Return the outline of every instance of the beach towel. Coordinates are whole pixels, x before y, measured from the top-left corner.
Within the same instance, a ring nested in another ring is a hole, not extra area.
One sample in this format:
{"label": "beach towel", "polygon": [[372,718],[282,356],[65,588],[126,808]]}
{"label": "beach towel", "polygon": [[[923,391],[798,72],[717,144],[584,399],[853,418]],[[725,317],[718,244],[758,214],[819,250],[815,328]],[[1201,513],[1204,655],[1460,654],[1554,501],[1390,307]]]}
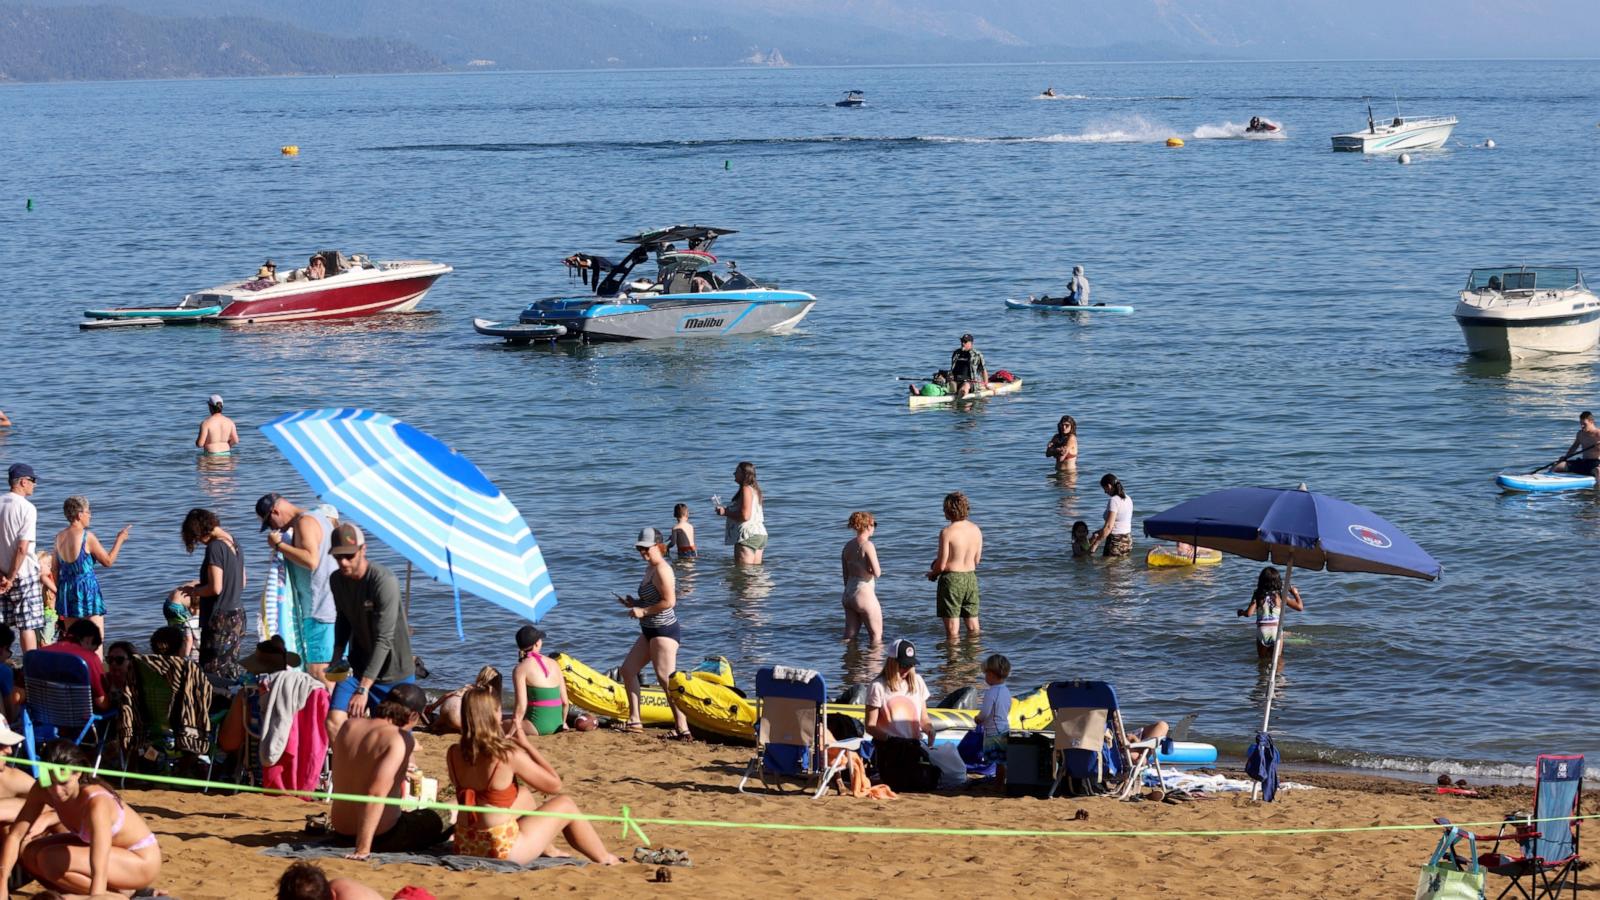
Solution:
{"label": "beach towel", "polygon": [[[444,853],[372,853],[367,861],[375,865],[402,863],[440,867],[458,871],[517,872],[571,865],[584,867],[589,861],[579,858],[537,858],[525,866],[511,861]],[[343,859],[350,849],[330,841],[299,843],[283,843],[261,850],[262,855],[282,858],[301,859]],[[441,848],[448,848],[449,844],[441,844]]]}
{"label": "beach towel", "polygon": [[860,753],[838,747],[829,747],[827,751],[830,763],[841,753],[845,755],[844,771],[838,783],[838,787],[841,793],[846,793],[845,781],[849,783],[848,792],[852,797],[882,800],[896,799],[896,795],[888,785],[873,785],[868,776],[865,763]]}
{"label": "beach towel", "polygon": [[1245,769],[1247,775],[1261,784],[1263,801],[1273,802],[1279,785],[1277,769],[1280,759],[1269,733],[1262,731],[1257,734],[1255,742],[1248,752]]}
{"label": "beach towel", "polygon": [[[198,664],[185,658],[154,655],[139,655],[138,660],[160,676],[173,689],[167,716],[168,727],[174,737],[176,749],[199,757],[209,751],[209,729],[208,706],[211,692],[210,685]],[[144,720],[141,679],[135,678],[118,695],[121,730],[119,742],[125,753],[132,750],[136,741],[143,740],[147,732],[147,724]]]}
{"label": "beach towel", "polygon": [[268,685],[267,698],[261,709],[261,731],[260,758],[263,766],[269,766],[282,755],[288,743],[297,717],[313,691],[323,689],[320,681],[307,673],[295,670],[287,670],[273,674]]}
{"label": "beach towel", "polygon": [[281,756],[271,762],[264,762],[262,777],[264,787],[271,789],[306,791],[316,791],[327,753],[329,741],[325,720],[329,709],[328,691],[319,689],[311,692],[303,705],[296,713]]}

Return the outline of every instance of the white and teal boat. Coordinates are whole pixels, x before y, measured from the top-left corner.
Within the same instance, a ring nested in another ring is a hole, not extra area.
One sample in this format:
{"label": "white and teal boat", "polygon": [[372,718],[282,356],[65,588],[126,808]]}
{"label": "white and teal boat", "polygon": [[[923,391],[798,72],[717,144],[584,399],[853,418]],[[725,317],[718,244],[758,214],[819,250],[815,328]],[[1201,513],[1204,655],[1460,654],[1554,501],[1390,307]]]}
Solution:
{"label": "white and teal boat", "polygon": [[[633,247],[619,263],[594,254],[576,253],[564,261],[592,290],[591,296],[537,300],[522,311],[518,319],[527,325],[563,326],[568,337],[586,341],[644,340],[689,337],[712,337],[789,331],[805,317],[816,303],[814,295],[757,282],[740,271],[732,259],[723,264],[721,273],[711,249],[716,240],[734,230],[694,225],[679,225],[638,233],[618,241]],[[635,270],[653,260],[656,268],[654,276],[634,277]]]}

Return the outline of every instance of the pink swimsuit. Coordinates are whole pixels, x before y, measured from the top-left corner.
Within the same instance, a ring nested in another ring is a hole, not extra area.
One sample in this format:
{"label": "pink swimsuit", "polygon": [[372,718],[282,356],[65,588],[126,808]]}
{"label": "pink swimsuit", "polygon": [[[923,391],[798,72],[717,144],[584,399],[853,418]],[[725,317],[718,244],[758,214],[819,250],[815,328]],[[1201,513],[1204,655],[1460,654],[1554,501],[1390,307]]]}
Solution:
{"label": "pink swimsuit", "polygon": [[[112,836],[119,834],[123,827],[125,820],[125,807],[119,798],[102,788],[90,797],[90,801],[99,796],[111,796],[117,806],[116,818],[111,829]],[[81,842],[87,845],[92,843],[92,834],[87,817],[81,826],[76,830],[75,835]],[[132,851],[137,851],[157,844],[157,839],[154,834],[150,834],[126,849]]]}

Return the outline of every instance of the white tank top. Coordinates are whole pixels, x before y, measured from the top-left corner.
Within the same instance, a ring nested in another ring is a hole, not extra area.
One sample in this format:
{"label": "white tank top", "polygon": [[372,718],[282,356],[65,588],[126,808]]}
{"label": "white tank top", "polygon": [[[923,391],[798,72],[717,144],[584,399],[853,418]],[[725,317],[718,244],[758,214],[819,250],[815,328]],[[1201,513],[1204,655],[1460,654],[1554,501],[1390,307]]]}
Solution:
{"label": "white tank top", "polygon": [[1130,497],[1124,497],[1110,496],[1108,500],[1106,510],[1114,515],[1111,534],[1116,535],[1131,535],[1131,525],[1133,509],[1133,504]]}

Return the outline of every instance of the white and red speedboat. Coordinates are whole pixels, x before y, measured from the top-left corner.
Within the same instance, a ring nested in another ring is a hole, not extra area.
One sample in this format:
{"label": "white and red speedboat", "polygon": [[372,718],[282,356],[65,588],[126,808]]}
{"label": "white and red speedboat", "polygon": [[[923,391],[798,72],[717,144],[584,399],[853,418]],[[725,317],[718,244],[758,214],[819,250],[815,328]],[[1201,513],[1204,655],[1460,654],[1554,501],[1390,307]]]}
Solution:
{"label": "white and red speedboat", "polygon": [[176,308],[129,307],[85,311],[86,318],[100,320],[160,320],[164,322],[212,322],[250,324],[359,317],[414,309],[439,277],[453,271],[449,265],[422,260],[373,261],[362,255],[347,256],[329,249],[313,255],[309,266],[285,274],[263,268],[256,277],[189,293]]}

